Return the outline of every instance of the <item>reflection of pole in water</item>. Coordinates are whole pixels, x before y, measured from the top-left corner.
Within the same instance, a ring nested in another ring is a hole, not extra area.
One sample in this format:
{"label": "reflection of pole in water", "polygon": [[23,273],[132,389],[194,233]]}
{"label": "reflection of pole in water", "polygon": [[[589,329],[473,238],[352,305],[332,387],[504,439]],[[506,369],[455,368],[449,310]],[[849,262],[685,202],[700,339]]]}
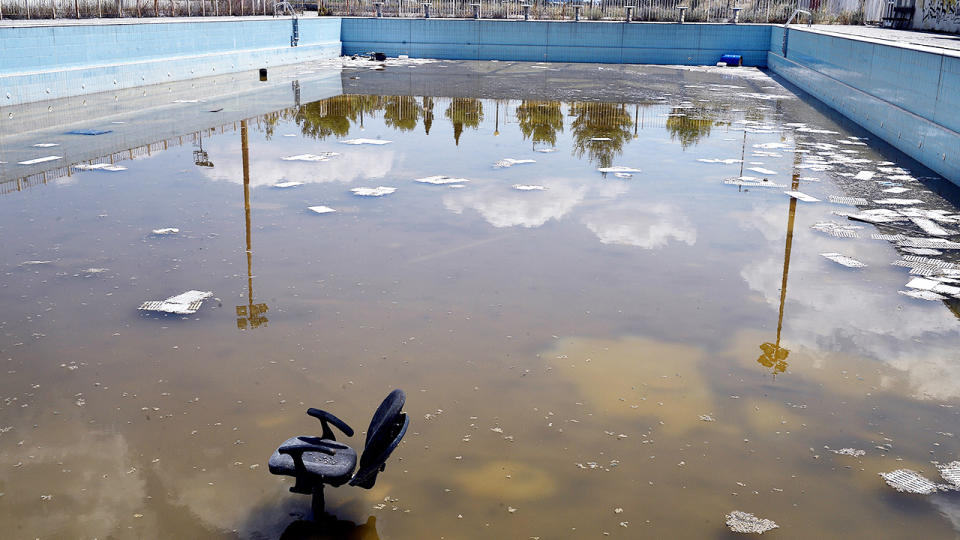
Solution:
{"label": "reflection of pole in water", "polygon": [[[773,375],[784,372],[788,365],[786,360],[790,351],[780,346],[790,261],[797,203],[797,198],[790,197],[789,207],[781,287],[780,295],[778,321],[776,339],[775,343],[765,343],[760,346],[762,353],[757,361],[765,367],[773,369]],[[799,187],[799,171],[797,167],[800,154],[795,152],[791,189],[796,192]]]}
{"label": "reflection of pole in water", "polygon": [[499,134],[499,100],[496,100],[495,103],[496,110],[495,111],[495,127],[494,136],[498,136]]}
{"label": "reflection of pole in water", "polygon": [[253,299],[251,217],[250,194],[250,177],[248,131],[246,120],[241,120],[241,129],[242,159],[244,196],[244,202],[246,233],[246,250],[248,285],[247,305],[236,306],[237,324],[238,329],[256,328],[269,321],[263,314],[269,309],[265,303],[254,304]]}

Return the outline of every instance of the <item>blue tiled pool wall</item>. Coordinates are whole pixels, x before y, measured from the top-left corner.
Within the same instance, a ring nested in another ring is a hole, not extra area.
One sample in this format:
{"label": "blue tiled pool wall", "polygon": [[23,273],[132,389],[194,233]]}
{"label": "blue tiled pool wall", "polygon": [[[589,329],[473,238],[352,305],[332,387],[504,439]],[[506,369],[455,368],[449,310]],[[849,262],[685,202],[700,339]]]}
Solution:
{"label": "blue tiled pool wall", "polygon": [[220,21],[54,26],[0,27],[0,106],[12,105],[160,83],[340,56],[340,18],[300,19],[298,47],[291,47],[292,22],[289,18],[240,21]]}
{"label": "blue tiled pool wall", "polygon": [[723,53],[742,54],[745,65],[769,67],[775,72],[954,183],[960,183],[960,58],[791,28],[783,51],[785,29],[779,26],[751,25],[591,22],[341,18],[300,18],[300,46],[290,47],[291,19],[266,19],[0,28],[0,107],[318,59],[376,50],[392,55],[453,59],[713,65]]}
{"label": "blue tiled pool wall", "polygon": [[783,27],[774,27],[771,32],[768,65],[770,69],[913,158],[955,183],[960,184],[960,58],[937,53],[848,39],[796,29],[789,29],[786,57],[783,56]]}
{"label": "blue tiled pool wall", "polygon": [[406,54],[412,57],[464,60],[503,60],[557,62],[633,63],[696,65],[713,65],[726,53],[740,54],[747,66],[766,66],[770,27],[765,25],[743,25],[652,23],[630,24],[611,22],[521,21],[343,18],[341,38],[344,55],[380,51],[392,56]]}

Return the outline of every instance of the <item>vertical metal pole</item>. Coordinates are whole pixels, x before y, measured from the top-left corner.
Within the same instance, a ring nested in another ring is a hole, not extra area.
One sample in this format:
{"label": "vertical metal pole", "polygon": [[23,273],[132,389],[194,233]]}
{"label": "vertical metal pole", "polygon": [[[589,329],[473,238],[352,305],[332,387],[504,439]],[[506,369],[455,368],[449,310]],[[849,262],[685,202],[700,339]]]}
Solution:
{"label": "vertical metal pole", "polygon": [[77,19],[80,19],[79,0],[74,0],[75,14]]}

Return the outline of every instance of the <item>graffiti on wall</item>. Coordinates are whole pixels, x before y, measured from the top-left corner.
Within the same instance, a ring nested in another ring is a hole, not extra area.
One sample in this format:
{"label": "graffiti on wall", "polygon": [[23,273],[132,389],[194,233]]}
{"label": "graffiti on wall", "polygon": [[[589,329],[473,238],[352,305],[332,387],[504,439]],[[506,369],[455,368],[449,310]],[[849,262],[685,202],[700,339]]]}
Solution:
{"label": "graffiti on wall", "polygon": [[913,27],[917,29],[923,29],[947,31],[952,32],[960,32],[960,0],[920,0],[917,6],[917,10],[915,14]]}

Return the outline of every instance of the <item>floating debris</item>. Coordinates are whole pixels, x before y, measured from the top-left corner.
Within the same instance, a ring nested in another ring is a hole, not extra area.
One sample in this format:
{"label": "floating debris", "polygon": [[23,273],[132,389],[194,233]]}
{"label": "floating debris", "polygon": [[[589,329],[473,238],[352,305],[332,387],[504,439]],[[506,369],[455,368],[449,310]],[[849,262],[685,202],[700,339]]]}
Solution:
{"label": "floating debris", "polygon": [[281,159],[285,161],[296,161],[319,162],[329,161],[329,159],[340,155],[339,153],[333,152],[325,152],[321,154],[304,154],[282,157]]}
{"label": "floating debris", "polygon": [[344,144],[355,145],[383,145],[391,143],[392,141],[380,139],[373,139],[360,138],[356,139],[344,140],[339,141]]}
{"label": "floating debris", "polygon": [[542,149],[537,149],[534,151],[541,153],[552,153],[557,151],[557,149],[555,148],[540,148]]}
{"label": "floating debris", "polygon": [[894,187],[891,187],[887,189],[882,190],[882,192],[886,193],[895,194],[901,194],[905,192],[910,191],[910,190],[911,189],[898,186]]}
{"label": "floating debris", "polygon": [[907,206],[921,204],[924,202],[918,199],[916,199],[886,198],[888,199],[875,200],[874,202],[877,204],[886,205],[898,205]]}
{"label": "floating debris", "polygon": [[151,230],[151,234],[159,236],[162,236],[178,234],[180,232],[180,228],[167,227],[169,228],[162,228]]}
{"label": "floating debris", "polygon": [[176,314],[193,314],[201,307],[203,300],[212,297],[214,293],[207,291],[190,290],[179,295],[173,296],[161,301],[145,301],[137,310],[164,312]]}
{"label": "floating debris", "polygon": [[930,219],[919,217],[909,217],[910,220],[927,234],[935,236],[947,236],[956,235],[955,231],[948,230],[938,225]]}
{"label": "floating debris", "polygon": [[394,187],[379,186],[375,188],[369,188],[363,187],[353,188],[349,190],[358,196],[371,197],[379,197],[394,193],[397,189]]}
{"label": "floating debris", "polygon": [[[592,137],[592,138],[588,140],[592,141],[611,141],[612,139],[608,137]],[[538,66],[533,66],[536,67]]]}
{"label": "floating debris", "polygon": [[51,161],[55,160],[62,159],[62,156],[58,156],[50,155],[52,156],[47,156],[24,161],[18,162],[18,164],[23,165],[31,165]]}
{"label": "floating debris", "polygon": [[851,448],[843,448],[839,450],[831,450],[834,454],[840,455],[856,457],[862,457],[867,453],[863,450]]}
{"label": "floating debris", "polygon": [[900,492],[912,493],[925,495],[934,493],[940,490],[938,485],[917,473],[908,469],[898,469],[893,471],[879,474],[889,486]]}
{"label": "floating debris", "polygon": [[470,180],[463,178],[457,178],[441,175],[432,176],[414,179],[415,182],[437,185],[454,184],[460,184],[468,182]]}
{"label": "floating debris", "polygon": [[928,255],[941,255],[944,253],[940,250],[929,248],[905,248],[900,248],[905,252],[915,255],[927,256]]}
{"label": "floating debris", "polygon": [[743,176],[739,177],[726,179],[722,182],[726,185],[735,185],[743,187],[761,187],[780,188],[787,187],[784,185],[778,184],[771,182],[765,178],[760,178],[748,176]]}
{"label": "floating debris", "polygon": [[948,299],[949,297],[927,290],[901,290],[897,292],[902,295],[918,299],[930,301],[940,301]]}
{"label": "floating debris", "polygon": [[841,224],[833,221],[820,221],[811,226],[811,229],[822,232],[834,237],[843,238],[858,238],[857,229],[862,229],[862,226]]}
{"label": "floating debris", "polygon": [[730,158],[726,159],[708,158],[698,158],[697,161],[705,163],[733,164],[742,162],[742,160]]}
{"label": "floating debris", "polygon": [[622,178],[624,179],[633,177],[633,173],[618,172],[613,175],[617,178]]}
{"label": "floating debris", "polygon": [[112,172],[115,172],[127,170],[127,167],[108,163],[101,163],[97,164],[79,164],[71,166],[76,170],[84,171],[89,170],[100,170]]}
{"label": "floating debris", "polygon": [[774,175],[778,173],[775,171],[760,167],[752,167],[747,169],[748,170],[761,174],[770,175]]}
{"label": "floating debris", "polygon": [[894,210],[886,209],[870,209],[858,213],[848,214],[842,214],[851,219],[875,224],[902,221],[907,219]]}
{"label": "floating debris", "polygon": [[717,420],[712,416],[708,414],[704,414],[699,416],[699,420],[706,422],[713,422]]}
{"label": "floating debris", "polygon": [[859,268],[866,267],[867,265],[853,258],[837,253],[830,252],[832,253],[821,253],[820,255],[834,262],[850,268]]}
{"label": "floating debris", "polygon": [[753,148],[772,149],[785,149],[790,148],[789,144],[777,142],[771,142],[767,143],[753,144]]}
{"label": "floating debris", "polygon": [[601,167],[596,170],[603,173],[637,173],[641,172],[641,169],[623,166],[612,166],[610,167]]}
{"label": "floating debris", "polygon": [[514,190],[527,191],[542,191],[548,189],[544,186],[540,185],[528,185],[516,184],[512,186]]}
{"label": "floating debris", "polygon": [[42,148],[47,148],[59,146],[59,144],[57,143],[39,143],[32,145],[33,147]]}
{"label": "floating debris", "polygon": [[778,528],[778,526],[773,520],[759,518],[749,513],[736,510],[726,515],[726,524],[732,532],[743,533],[751,533],[762,534],[773,529]]}
{"label": "floating debris", "polygon": [[866,205],[869,203],[865,198],[857,197],[842,196],[830,195],[829,200],[831,203],[849,205],[853,206]]}
{"label": "floating debris", "polygon": [[48,260],[29,260],[21,263],[22,266],[43,265],[50,264],[54,261]]}
{"label": "floating debris", "polygon": [[947,464],[938,466],[938,469],[943,479],[950,483],[953,488],[960,488],[960,461],[954,461]]}
{"label": "floating debris", "polygon": [[956,287],[944,284],[940,281],[934,279],[918,278],[914,278],[905,285],[909,288],[930,291],[955,297],[960,297],[960,287]]}
{"label": "floating debris", "polygon": [[793,198],[797,199],[804,202],[820,202],[820,200],[816,198],[798,191],[785,191],[783,192]]}
{"label": "floating debris", "polygon": [[494,163],[494,168],[508,168],[514,166],[512,165],[520,164],[535,163],[535,160],[529,159],[522,159],[504,158]]}
{"label": "floating debris", "polygon": [[336,212],[336,210],[327,206],[320,205],[308,207],[308,210],[312,211],[318,214],[325,214],[329,213]]}
{"label": "floating debris", "polygon": [[929,248],[941,250],[946,249],[960,249],[960,243],[938,238],[926,238],[908,237],[908,238],[898,243],[898,245],[902,247],[923,248]]}
{"label": "floating debris", "polygon": [[871,235],[871,239],[878,240],[891,241],[896,242],[904,240],[907,238],[905,235],[899,234],[887,234],[875,233]]}
{"label": "floating debris", "polygon": [[287,181],[285,182],[280,182],[272,185],[273,189],[274,188],[282,189],[295,187],[297,186],[304,185],[304,182],[294,181]]}

